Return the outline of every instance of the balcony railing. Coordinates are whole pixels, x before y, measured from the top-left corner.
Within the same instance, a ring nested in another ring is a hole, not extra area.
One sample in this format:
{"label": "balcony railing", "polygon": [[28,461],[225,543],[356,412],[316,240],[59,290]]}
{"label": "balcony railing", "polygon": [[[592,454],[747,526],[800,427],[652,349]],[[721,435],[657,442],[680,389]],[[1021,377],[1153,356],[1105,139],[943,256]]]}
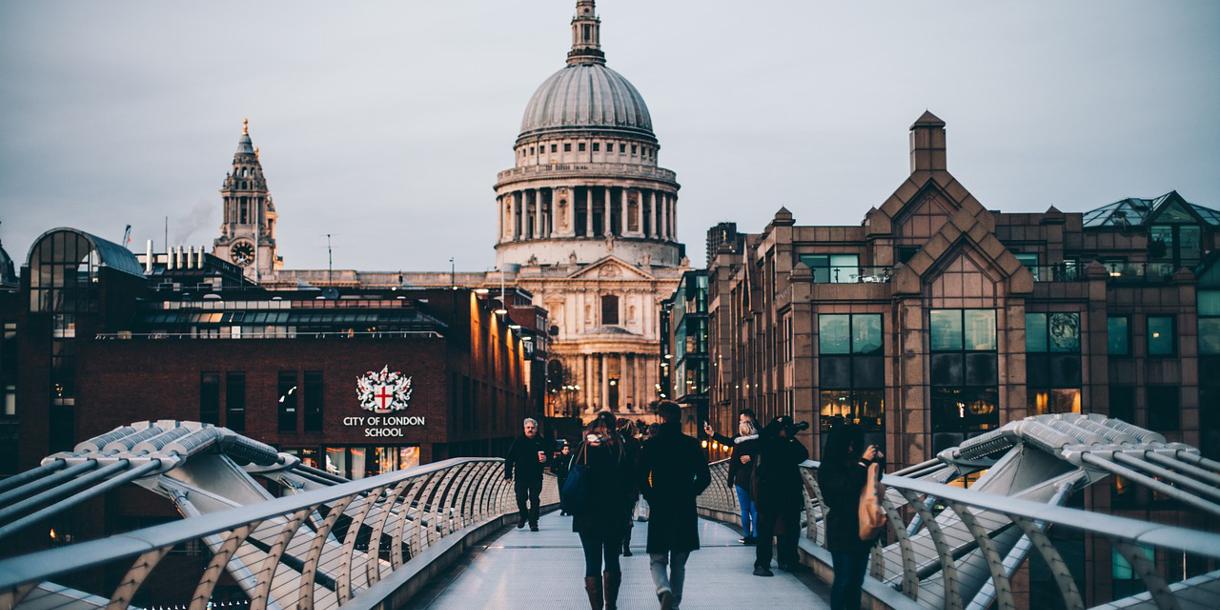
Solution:
{"label": "balcony railing", "polygon": [[1085,274],[1083,269],[1079,264],[1066,264],[1035,266],[1026,266],[1033,276],[1035,282],[1071,282],[1080,281],[1085,279]]}
{"label": "balcony railing", "polygon": [[813,268],[814,283],[846,284],[859,283],[886,283],[891,280],[894,268],[887,266],[873,266],[869,267],[847,266]]}
{"label": "balcony railing", "polygon": [[1117,282],[1163,282],[1171,280],[1177,266],[1169,262],[1140,262],[1138,263],[1103,263],[1109,275],[1110,281]]}

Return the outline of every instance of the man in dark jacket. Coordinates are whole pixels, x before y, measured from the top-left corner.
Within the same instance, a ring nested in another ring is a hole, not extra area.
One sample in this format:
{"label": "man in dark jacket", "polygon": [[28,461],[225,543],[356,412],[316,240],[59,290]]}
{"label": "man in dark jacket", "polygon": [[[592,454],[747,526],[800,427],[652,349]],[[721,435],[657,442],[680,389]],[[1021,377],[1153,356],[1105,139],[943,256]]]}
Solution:
{"label": "man in dark jacket", "polygon": [[519,514],[518,529],[523,528],[528,522],[532,531],[538,531],[539,506],[543,475],[550,449],[547,443],[539,433],[537,421],[529,417],[523,421],[523,434],[515,439],[505,459],[504,468],[504,479],[513,481],[515,468],[516,472],[514,487]]}
{"label": "man in dark jacket", "polygon": [[799,567],[798,540],[800,529],[800,512],[804,501],[802,492],[803,488],[799,465],[809,457],[808,451],[795,437],[797,427],[789,416],[781,416],[772,421],[760,434],[756,470],[758,511],[759,521],[754,574],[758,576],[773,576],[770,566],[772,558],[772,537],[778,538],[778,561],[780,569],[795,570]]}
{"label": "man in dark jacket", "polygon": [[665,401],[658,408],[662,424],[657,435],[644,443],[639,470],[640,489],[651,508],[647,545],[653,578],[662,610],[676,609],[681,602],[686,562],[691,551],[699,549],[698,524],[696,497],[710,484],[710,472],[698,440],[681,433],[681,409],[676,403]]}

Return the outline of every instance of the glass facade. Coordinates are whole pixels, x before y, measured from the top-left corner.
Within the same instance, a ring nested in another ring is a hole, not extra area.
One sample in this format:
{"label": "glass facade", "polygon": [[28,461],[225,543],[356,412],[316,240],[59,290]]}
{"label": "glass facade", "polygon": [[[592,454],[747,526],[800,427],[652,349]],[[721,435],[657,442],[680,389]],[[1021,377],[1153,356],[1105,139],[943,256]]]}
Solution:
{"label": "glass facade", "polygon": [[843,421],[849,421],[863,426],[870,442],[884,447],[884,369],[882,335],[882,318],[880,314],[820,314],[818,318],[819,338],[819,413],[820,431],[823,436],[836,424]]}
{"label": "glass facade", "polygon": [[930,377],[931,382],[933,442],[935,451],[956,445],[966,438],[996,428],[999,420],[996,312],[991,309],[935,309],[929,311],[929,340],[932,351]]}
{"label": "glass facade", "polygon": [[1176,348],[1175,321],[1173,316],[1151,316],[1147,317],[1148,356],[1175,356]]}
{"label": "glass facade", "polygon": [[823,255],[801,255],[799,260],[812,270],[815,283],[857,283],[860,278],[859,256],[855,254],[827,254]]}
{"label": "glass facade", "polygon": [[1125,356],[1130,355],[1130,341],[1129,316],[1110,316],[1107,320],[1107,332],[1108,352],[1110,356]]}
{"label": "glass facade", "polygon": [[1053,313],[1026,313],[1026,359],[1029,405],[1031,414],[1062,413],[1081,413],[1082,381],[1080,351],[1080,314],[1073,312],[1057,312]]}
{"label": "glass facade", "polygon": [[[420,458],[418,446],[360,446],[324,447],[320,452],[315,448],[288,450],[288,452],[299,456],[306,465],[325,470],[332,474],[354,480],[418,466]],[[325,464],[316,464],[320,455]]]}

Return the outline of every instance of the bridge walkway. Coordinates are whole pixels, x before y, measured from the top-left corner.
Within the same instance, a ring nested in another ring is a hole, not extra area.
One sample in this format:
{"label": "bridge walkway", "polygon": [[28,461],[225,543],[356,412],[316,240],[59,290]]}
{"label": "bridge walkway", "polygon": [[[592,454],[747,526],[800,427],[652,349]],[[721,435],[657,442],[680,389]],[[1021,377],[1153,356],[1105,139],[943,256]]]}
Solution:
{"label": "bridge walkway", "polygon": [[[412,601],[415,606],[432,610],[464,610],[477,607],[504,609],[576,609],[589,606],[583,587],[583,555],[577,534],[571,531],[571,518],[554,512],[542,516],[539,533],[516,528],[490,541]],[[776,570],[773,578],[752,576],[754,548],[738,544],[739,533],[723,525],[701,518],[700,525],[701,550],[690,554],[683,603],[683,608],[828,608],[828,590],[811,576],[801,578]],[[658,606],[645,549],[648,523],[636,522],[632,540],[633,557],[621,557],[624,574],[619,600],[620,608],[650,608]]]}

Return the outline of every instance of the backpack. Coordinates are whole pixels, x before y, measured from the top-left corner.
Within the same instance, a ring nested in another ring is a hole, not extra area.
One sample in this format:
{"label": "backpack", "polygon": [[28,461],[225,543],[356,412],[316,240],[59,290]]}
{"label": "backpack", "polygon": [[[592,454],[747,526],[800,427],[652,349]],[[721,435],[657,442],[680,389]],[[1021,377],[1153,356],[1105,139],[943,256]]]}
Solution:
{"label": "backpack", "polygon": [[879,483],[880,473],[880,466],[872,463],[868,468],[868,475],[864,486],[861,492],[858,508],[858,514],[859,524],[858,533],[860,541],[872,541],[880,535],[886,524],[886,515],[880,504],[881,487]]}

